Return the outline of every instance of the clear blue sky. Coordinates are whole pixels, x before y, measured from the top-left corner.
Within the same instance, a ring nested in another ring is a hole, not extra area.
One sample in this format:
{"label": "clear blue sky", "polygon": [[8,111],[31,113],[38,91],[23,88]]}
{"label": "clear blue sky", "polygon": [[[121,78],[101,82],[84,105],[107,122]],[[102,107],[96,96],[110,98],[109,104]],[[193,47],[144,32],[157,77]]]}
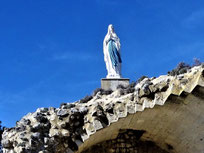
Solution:
{"label": "clear blue sky", "polygon": [[0,3],[0,118],[5,126],[11,127],[15,125],[15,122],[28,113],[33,112],[39,107],[58,107],[61,102],[72,102],[82,98],[88,94],[91,94],[94,89],[100,86],[100,79],[106,76],[106,72],[102,49],[103,39],[107,32],[107,28],[108,24],[114,24],[116,33],[120,38],[122,47],[121,49],[123,62],[122,69],[123,76],[129,78],[133,81],[138,79],[141,75],[146,75],[150,77],[165,74],[176,66],[178,62],[183,61],[191,64],[195,56],[204,62],[204,0],[98,0],[2,0]]}

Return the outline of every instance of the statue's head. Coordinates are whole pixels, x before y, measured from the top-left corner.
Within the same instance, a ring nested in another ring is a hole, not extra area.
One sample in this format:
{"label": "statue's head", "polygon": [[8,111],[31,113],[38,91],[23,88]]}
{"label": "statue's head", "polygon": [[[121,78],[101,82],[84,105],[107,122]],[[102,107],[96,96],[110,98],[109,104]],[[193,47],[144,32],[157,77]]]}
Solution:
{"label": "statue's head", "polygon": [[112,24],[111,23],[108,27],[108,33],[114,33],[114,28]]}

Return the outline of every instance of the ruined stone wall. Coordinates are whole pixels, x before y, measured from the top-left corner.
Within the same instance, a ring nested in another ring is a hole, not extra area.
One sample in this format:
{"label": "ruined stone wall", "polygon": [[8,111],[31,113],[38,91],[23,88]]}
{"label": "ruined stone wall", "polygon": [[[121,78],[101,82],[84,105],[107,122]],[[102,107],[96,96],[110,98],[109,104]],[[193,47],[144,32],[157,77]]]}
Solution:
{"label": "ruined stone wall", "polygon": [[81,152],[84,153],[151,153],[169,153],[164,150],[163,150],[154,143],[155,142],[149,141],[144,141],[140,140],[140,138],[145,131],[131,130],[123,130],[125,131],[120,131],[116,139],[106,141],[95,145],[85,151]]}

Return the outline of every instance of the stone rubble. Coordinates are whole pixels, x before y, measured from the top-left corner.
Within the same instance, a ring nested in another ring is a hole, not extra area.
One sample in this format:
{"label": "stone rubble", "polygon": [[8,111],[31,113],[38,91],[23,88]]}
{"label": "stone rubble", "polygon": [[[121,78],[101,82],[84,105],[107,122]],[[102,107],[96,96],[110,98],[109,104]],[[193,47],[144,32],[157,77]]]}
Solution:
{"label": "stone rubble", "polygon": [[78,150],[78,147],[93,134],[97,131],[108,126],[113,122],[117,122],[119,118],[125,117],[129,114],[135,113],[138,111],[142,111],[146,108],[152,108],[156,105],[163,105],[171,94],[179,95],[183,92],[191,93],[191,92],[197,85],[204,86],[204,70],[203,66],[195,66],[186,73],[176,76],[164,75],[157,78],[146,78],[137,84],[132,84],[126,88],[119,88],[113,92],[107,92],[110,94],[103,94],[103,92],[99,90],[87,101],[71,103],[64,103],[58,108],[39,108],[33,113],[29,113],[16,123],[15,127],[6,129],[3,134],[2,144],[4,153],[70,153]]}

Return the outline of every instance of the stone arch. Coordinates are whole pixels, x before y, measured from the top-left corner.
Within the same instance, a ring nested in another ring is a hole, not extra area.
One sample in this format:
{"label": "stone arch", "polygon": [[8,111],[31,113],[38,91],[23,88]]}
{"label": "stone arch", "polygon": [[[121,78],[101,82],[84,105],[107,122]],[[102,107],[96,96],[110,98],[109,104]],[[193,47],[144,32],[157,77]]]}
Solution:
{"label": "stone arch", "polygon": [[110,142],[118,138],[122,131],[126,131],[130,130],[138,132],[139,131],[145,131],[139,138],[139,143],[151,142],[161,149],[171,153],[203,153],[204,149],[204,110],[204,68],[201,66],[191,68],[187,73],[176,76],[161,76],[157,78],[146,78],[139,83],[122,89],[118,89],[112,93],[97,92],[94,96],[83,99],[75,103],[65,103],[58,108],[39,108],[36,112],[27,114],[18,122],[14,128],[6,129],[3,134],[3,149],[4,153],[30,153],[34,152],[45,153],[74,153],[72,152],[80,153],[89,149],[96,145],[109,141]]}
{"label": "stone arch", "polygon": [[154,109],[149,108],[134,114],[129,114],[127,117],[119,119],[118,121],[113,123],[107,127],[98,131],[89,137],[83,144],[79,146],[78,152],[82,152],[88,149],[97,144],[116,139],[119,134],[121,130],[125,130],[130,129],[134,131],[145,131],[141,136],[140,140],[144,142],[153,142],[162,149],[168,152],[179,153],[185,152],[194,153],[194,152],[201,153],[204,149],[203,143],[204,141],[204,110],[204,87],[196,86],[191,93],[182,92],[179,96],[173,94],[169,96],[169,97],[163,106],[154,106]]}

